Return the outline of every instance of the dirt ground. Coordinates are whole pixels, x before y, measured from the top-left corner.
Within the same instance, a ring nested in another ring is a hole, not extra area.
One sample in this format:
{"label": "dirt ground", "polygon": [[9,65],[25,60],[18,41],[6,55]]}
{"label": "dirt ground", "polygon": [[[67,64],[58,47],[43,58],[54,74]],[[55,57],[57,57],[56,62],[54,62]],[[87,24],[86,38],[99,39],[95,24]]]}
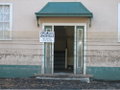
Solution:
{"label": "dirt ground", "polygon": [[0,78],[0,89],[54,89],[58,90],[58,89],[62,90],[60,89],[66,89],[64,90],[69,89],[120,89],[120,81],[115,82],[114,80],[114,82],[102,81],[91,80],[91,83],[87,83],[79,81],[72,81],[56,80],[42,80],[34,78],[13,78],[15,79],[11,78],[7,79],[8,78]]}

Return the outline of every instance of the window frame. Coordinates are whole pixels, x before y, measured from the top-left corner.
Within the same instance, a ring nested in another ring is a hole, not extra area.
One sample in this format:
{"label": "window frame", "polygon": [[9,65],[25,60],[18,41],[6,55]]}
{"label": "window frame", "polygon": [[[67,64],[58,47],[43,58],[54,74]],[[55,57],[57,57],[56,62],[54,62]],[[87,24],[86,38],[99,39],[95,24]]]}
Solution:
{"label": "window frame", "polygon": [[118,42],[120,42],[120,3],[118,3]]}
{"label": "window frame", "polygon": [[10,9],[10,23],[9,21],[10,25],[9,29],[10,33],[10,38],[6,39],[7,38],[0,39],[0,41],[5,40],[12,40],[12,24],[13,20],[12,22],[13,17],[12,19],[13,13],[13,4],[11,3],[0,3],[0,5],[9,5]]}

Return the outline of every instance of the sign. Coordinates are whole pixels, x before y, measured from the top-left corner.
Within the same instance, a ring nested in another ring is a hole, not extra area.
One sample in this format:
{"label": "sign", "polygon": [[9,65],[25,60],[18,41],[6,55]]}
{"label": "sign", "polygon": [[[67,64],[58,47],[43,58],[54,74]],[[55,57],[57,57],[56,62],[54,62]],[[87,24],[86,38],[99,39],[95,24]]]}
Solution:
{"label": "sign", "polygon": [[40,33],[40,42],[54,42],[55,35],[54,32],[50,31],[44,31]]}

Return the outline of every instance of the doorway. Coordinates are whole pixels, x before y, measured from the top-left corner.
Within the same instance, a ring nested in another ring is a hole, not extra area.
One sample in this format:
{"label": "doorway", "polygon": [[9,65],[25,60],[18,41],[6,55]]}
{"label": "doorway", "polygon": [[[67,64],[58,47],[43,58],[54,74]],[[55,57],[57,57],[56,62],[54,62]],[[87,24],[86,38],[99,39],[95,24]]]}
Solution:
{"label": "doorway", "polygon": [[52,74],[60,72],[67,73],[65,72],[69,73],[80,74],[85,74],[86,70],[85,57],[85,49],[86,43],[84,39],[86,38],[86,25],[84,24],[69,24],[65,25],[60,23],[56,24],[49,24],[43,25],[44,27],[43,26],[44,31],[55,32],[55,41],[54,43],[50,42],[46,42],[42,45],[44,45],[43,49],[44,49],[43,55],[44,55],[42,63],[42,73],[45,74]]}
{"label": "doorway", "polygon": [[74,51],[73,53],[74,49],[74,26],[54,26],[55,37],[54,50],[54,72],[56,73],[60,72],[69,73],[73,73],[74,61]]}

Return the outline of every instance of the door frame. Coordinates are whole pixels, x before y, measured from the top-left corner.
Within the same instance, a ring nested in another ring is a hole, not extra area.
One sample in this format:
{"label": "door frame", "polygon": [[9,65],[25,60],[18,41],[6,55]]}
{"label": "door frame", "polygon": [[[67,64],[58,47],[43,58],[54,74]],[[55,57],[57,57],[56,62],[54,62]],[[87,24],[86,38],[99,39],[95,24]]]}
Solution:
{"label": "door frame", "polygon": [[[87,24],[86,23],[42,23],[42,30],[44,30],[44,28],[45,26],[52,26],[52,28],[53,30],[52,31],[54,31],[54,26],[74,26],[74,32],[76,29],[77,26],[84,26],[84,65],[83,65],[83,74],[86,74],[86,55],[87,53],[86,53],[86,50],[87,50],[87,44],[86,43],[87,43],[87,40],[86,39],[87,39],[87,33],[86,32],[87,31]],[[44,74],[44,64],[46,64],[44,63],[44,57],[42,58],[41,66],[43,67],[41,69],[41,73]],[[52,65],[52,74],[54,74],[54,57],[53,57],[52,63],[53,65]],[[76,74],[76,59],[74,59],[74,74]],[[44,55],[44,43],[42,44],[42,48],[43,50],[42,50],[42,53]],[[54,45],[54,44],[53,44]],[[54,46],[53,47],[54,47]],[[53,49],[54,50],[54,49]]]}

